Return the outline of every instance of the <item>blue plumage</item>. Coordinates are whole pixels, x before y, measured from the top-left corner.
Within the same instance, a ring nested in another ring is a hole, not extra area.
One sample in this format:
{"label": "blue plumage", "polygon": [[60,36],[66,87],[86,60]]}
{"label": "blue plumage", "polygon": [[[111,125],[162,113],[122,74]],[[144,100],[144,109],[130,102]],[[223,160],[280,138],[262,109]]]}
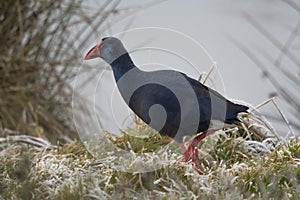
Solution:
{"label": "blue plumage", "polygon": [[[224,122],[224,126],[234,123],[238,120],[236,115],[240,112],[247,112],[248,107],[241,105],[235,104],[228,100],[220,94],[197,81],[180,72],[169,70],[163,70],[148,72],[143,71],[137,68],[128,54],[125,50],[122,55],[114,59],[111,65],[114,75],[116,81],[121,94],[128,105],[142,120],[153,128],[157,130],[162,134],[172,137],[178,142],[182,142],[183,135],[193,135],[210,129],[219,129],[223,127],[210,127],[212,120]],[[157,116],[153,116],[152,125],[149,110],[154,105],[160,105],[164,110],[157,110]],[[136,85],[134,91],[129,91],[129,85]],[[179,102],[179,96],[183,99]],[[159,121],[154,124],[153,120]],[[190,118],[191,113],[194,118]],[[118,48],[124,48],[122,45]],[[162,120],[165,123],[161,125]],[[199,116],[194,113],[198,112]],[[169,87],[171,84],[172,88]]]}
{"label": "blue plumage", "polygon": [[[104,38],[86,54],[85,59],[101,58],[111,65],[118,88],[125,102],[132,110],[137,115],[147,124],[158,131],[162,134],[171,137],[179,143],[184,155],[184,161],[192,160],[198,172],[202,173],[203,170],[199,161],[197,145],[200,141],[217,130],[232,124],[238,122],[237,115],[241,112],[247,112],[248,108],[247,106],[236,104],[228,100],[220,94],[197,81],[180,72],[172,70],[163,70],[148,72],[143,71],[136,67],[120,40],[112,37]],[[194,137],[187,149],[183,143],[183,137],[189,135],[195,135],[201,132],[203,133]]]}

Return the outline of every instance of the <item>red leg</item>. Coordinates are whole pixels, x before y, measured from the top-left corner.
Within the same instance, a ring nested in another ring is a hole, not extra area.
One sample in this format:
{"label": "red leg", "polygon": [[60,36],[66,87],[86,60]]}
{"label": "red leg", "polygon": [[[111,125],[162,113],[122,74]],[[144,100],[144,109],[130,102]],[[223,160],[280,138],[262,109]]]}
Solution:
{"label": "red leg", "polygon": [[205,132],[202,132],[204,133],[198,135],[194,138],[192,140],[187,148],[186,148],[182,142],[180,145],[184,155],[184,161],[187,162],[190,160],[191,160],[194,165],[196,171],[200,174],[202,174],[203,170],[203,169],[199,161],[198,148],[198,146],[199,142],[209,135],[213,134],[216,130],[209,130]]}

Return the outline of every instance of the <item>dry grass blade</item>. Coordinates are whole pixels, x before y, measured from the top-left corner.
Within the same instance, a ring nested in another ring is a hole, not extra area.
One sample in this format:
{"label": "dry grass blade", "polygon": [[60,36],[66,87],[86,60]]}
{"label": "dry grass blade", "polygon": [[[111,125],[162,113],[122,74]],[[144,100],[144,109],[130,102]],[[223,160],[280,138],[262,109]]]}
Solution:
{"label": "dry grass blade", "polygon": [[292,6],[290,7],[298,11],[299,13],[300,11],[300,5],[295,2],[296,1],[286,0],[281,0],[284,2],[290,6]]}
{"label": "dry grass blade", "polygon": [[[294,115],[294,119],[297,125],[293,125],[294,128],[300,130],[298,127],[297,122],[300,122],[299,119],[300,106],[298,93],[294,91],[299,91],[300,83],[298,75],[298,71],[300,67],[300,62],[299,57],[296,55],[299,54],[298,49],[292,48],[297,42],[297,37],[299,36],[300,24],[299,20],[295,21],[295,25],[293,27],[289,32],[289,34],[286,40],[282,42],[277,39],[273,33],[268,31],[261,23],[257,21],[249,14],[245,14],[245,19],[265,37],[267,41],[271,42],[279,52],[278,56],[274,58],[266,52],[260,50],[260,54],[273,65],[266,67],[263,62],[259,61],[258,57],[243,45],[242,45],[236,41],[233,42],[263,71],[264,77],[268,79],[275,88],[279,95],[291,109],[291,115]],[[299,5],[294,1],[286,0],[282,1],[294,9],[299,12]],[[293,132],[290,124],[284,116],[282,112],[280,112],[280,117],[284,123],[286,123],[289,129],[290,134],[293,134]],[[269,67],[273,67],[280,73],[278,73],[272,69]],[[277,110],[277,106],[275,102],[273,102]],[[282,62],[283,63],[289,66],[283,66]]]}
{"label": "dry grass blade", "polygon": [[[284,45],[279,41],[269,32],[260,24],[250,15],[246,13],[244,15],[245,17],[248,21],[250,23],[262,34],[266,37],[265,38],[269,40],[275,47],[282,50]],[[289,49],[285,49],[285,55],[296,65],[300,67],[300,60],[296,54]]]}
{"label": "dry grass blade", "polygon": [[12,135],[5,138],[0,138],[0,144],[7,143],[22,143],[30,145],[34,147],[38,150],[41,151],[53,149],[55,148],[50,142],[46,140],[41,138],[24,135]]}
{"label": "dry grass blade", "polygon": [[[237,41],[233,38],[230,36],[228,36],[228,39],[234,44],[244,53],[262,70],[264,74],[276,89],[282,98],[290,105],[295,108],[296,108],[296,114],[299,107],[300,109],[299,101],[297,101],[298,97],[292,92],[288,89],[282,86],[282,85],[278,79],[272,74],[259,58],[244,45]],[[284,116],[282,112],[278,107],[278,106],[274,104],[276,108],[277,111],[279,112],[283,122],[286,124],[290,131],[290,133],[294,135],[290,124],[286,118],[287,117],[282,117]],[[270,99],[265,102],[264,102],[260,105],[258,107],[262,106],[271,101],[274,103],[272,99]],[[291,73],[287,72],[282,74],[286,75],[285,76],[285,78],[290,79],[289,75]]]}
{"label": "dry grass blade", "polygon": [[[59,140],[65,142],[69,142],[77,136],[72,124],[71,106],[72,88],[69,84],[70,79],[76,75],[74,67],[79,66],[82,58],[81,51],[76,47],[86,45],[90,36],[93,32],[86,33],[85,31],[100,28],[106,18],[113,12],[117,12],[117,6],[120,1],[107,1],[102,3],[102,7],[98,10],[96,14],[99,20],[96,24],[91,24],[90,16],[81,14],[86,12],[81,0],[37,1],[33,1],[26,0],[12,2],[0,1],[0,29],[1,33],[0,60],[0,127],[15,130],[21,134],[43,137],[48,138],[51,142],[55,143]],[[106,7],[111,4],[111,7]]]}

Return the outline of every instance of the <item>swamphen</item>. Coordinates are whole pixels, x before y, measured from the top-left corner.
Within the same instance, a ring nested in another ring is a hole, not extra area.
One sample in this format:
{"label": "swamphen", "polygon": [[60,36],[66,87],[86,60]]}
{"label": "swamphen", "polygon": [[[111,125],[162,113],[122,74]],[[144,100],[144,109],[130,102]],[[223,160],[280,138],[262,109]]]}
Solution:
{"label": "swamphen", "polygon": [[[147,72],[141,70],[135,65],[127,51],[119,39],[112,37],[104,38],[88,52],[84,58],[86,60],[96,58],[101,58],[111,65],[118,88],[123,98],[132,111],[151,127],[163,134],[173,138],[179,143],[184,155],[184,161],[192,161],[200,171],[202,169],[199,162],[197,145],[202,139],[220,129],[234,124],[240,120],[236,119],[239,112],[247,112],[248,107],[234,103],[228,100],[220,94],[197,81],[180,72],[172,70],[163,70]],[[195,135],[198,133],[203,133],[196,136],[190,143],[187,148],[183,143],[183,137],[189,135]]]}

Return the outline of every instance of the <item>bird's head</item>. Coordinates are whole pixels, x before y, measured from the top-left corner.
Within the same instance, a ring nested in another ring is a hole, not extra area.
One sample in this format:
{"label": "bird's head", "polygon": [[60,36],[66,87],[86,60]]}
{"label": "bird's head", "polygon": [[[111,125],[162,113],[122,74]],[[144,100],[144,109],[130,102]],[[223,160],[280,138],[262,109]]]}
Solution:
{"label": "bird's head", "polygon": [[120,40],[114,37],[107,37],[102,39],[92,48],[91,48],[85,56],[84,59],[85,60],[93,59],[98,57],[101,58],[110,64],[115,60],[127,52],[122,43]]}

